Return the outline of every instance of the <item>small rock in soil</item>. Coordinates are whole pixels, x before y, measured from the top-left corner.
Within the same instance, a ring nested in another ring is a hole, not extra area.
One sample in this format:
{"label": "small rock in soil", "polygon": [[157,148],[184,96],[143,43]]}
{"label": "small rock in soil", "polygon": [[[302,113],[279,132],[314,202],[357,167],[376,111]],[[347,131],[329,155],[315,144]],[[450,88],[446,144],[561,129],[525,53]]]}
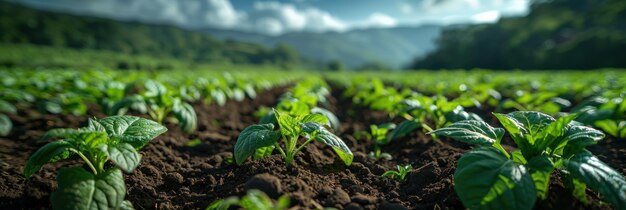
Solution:
{"label": "small rock in soil", "polygon": [[350,197],[343,189],[339,188],[334,189],[331,187],[324,187],[319,193],[324,206],[328,207],[333,206],[337,207],[342,206],[347,204],[351,201]]}
{"label": "small rock in soil", "polygon": [[375,197],[368,196],[361,194],[357,194],[350,199],[355,202],[364,205],[368,204],[372,204],[375,203],[376,199]]}
{"label": "small rock in soil", "polygon": [[362,208],[359,204],[353,203],[351,203],[345,206],[345,210],[363,210],[363,206]]}
{"label": "small rock in soil", "polygon": [[280,180],[276,177],[272,175],[265,173],[263,174],[258,174],[249,179],[245,184],[244,187],[246,191],[252,189],[257,189],[262,191],[272,198],[276,198],[275,199],[279,197],[282,190],[282,188]]}
{"label": "small rock in soil", "polygon": [[170,187],[176,187],[182,184],[183,184],[184,180],[183,176],[181,174],[174,172],[175,173],[170,173],[166,175],[165,180],[165,184],[169,186]]}

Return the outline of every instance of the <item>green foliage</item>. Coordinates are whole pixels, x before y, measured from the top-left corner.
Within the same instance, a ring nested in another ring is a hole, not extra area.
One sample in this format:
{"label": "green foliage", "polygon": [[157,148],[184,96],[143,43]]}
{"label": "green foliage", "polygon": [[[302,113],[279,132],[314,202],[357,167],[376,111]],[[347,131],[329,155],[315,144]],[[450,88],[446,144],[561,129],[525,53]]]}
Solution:
{"label": "green foliage", "polygon": [[[57,177],[59,188],[51,194],[51,201],[54,209],[132,209],[132,204],[124,199],[126,191],[121,170],[131,174],[140,162],[141,156],[137,151],[154,138],[168,130],[155,122],[141,118],[129,116],[115,116],[96,120],[90,120],[88,126],[80,129],[54,129],[45,134],[43,139],[58,138],[64,139],[48,143],[32,154],[25,166],[23,172],[26,178],[37,172],[45,164],[68,158],[73,154],[77,155],[91,168],[91,173],[80,167],[66,168],[59,170]],[[110,159],[114,166],[105,170],[105,163]]]}
{"label": "green foliage", "polygon": [[111,109],[114,114],[124,114],[129,109],[133,109],[142,113],[147,113],[155,120],[160,123],[162,123],[164,119],[172,113],[179,123],[182,130],[187,133],[195,131],[197,124],[197,116],[192,106],[188,102],[183,102],[181,98],[170,91],[168,89],[165,85],[152,80],[147,80],[143,85],[144,91],[138,94],[129,96],[115,103]]}
{"label": "green foliage", "polygon": [[[269,147],[274,147],[279,150],[284,159],[287,166],[289,166],[297,153],[313,140],[323,143],[332,147],[342,161],[347,165],[352,164],[353,155],[351,151],[340,138],[333,134],[324,126],[328,121],[324,116],[316,114],[308,114],[292,115],[275,110],[273,111],[280,131],[274,131],[274,125],[270,123],[266,124],[260,124],[248,126],[239,136],[235,145],[234,152],[237,164],[241,164],[250,156],[254,154],[260,149],[265,150]],[[297,141],[300,137],[304,137],[306,141],[298,146]],[[279,144],[281,139],[283,143],[283,147]],[[266,154],[268,152],[261,152]]]}
{"label": "green foliage", "polygon": [[436,130],[435,134],[452,138],[456,140],[480,146],[468,152],[459,160],[455,174],[455,190],[466,207],[473,209],[532,209],[536,198],[546,199],[550,180],[550,174],[557,170],[566,175],[561,180],[571,185],[573,195],[584,202],[585,201],[584,190],[587,186],[603,195],[604,199],[618,209],[623,207],[626,203],[626,192],[623,187],[626,180],[621,174],[603,163],[584,148],[589,145],[594,144],[604,138],[603,134],[595,129],[579,125],[573,121],[578,115],[570,115],[555,119],[548,115],[539,112],[520,111],[507,114],[494,114],[511,136],[518,148],[510,154],[499,145],[504,132],[501,128],[494,128],[481,121],[463,121],[454,123],[448,127]]}
{"label": "green foliage", "polygon": [[[118,21],[92,17],[84,17],[76,18],[75,16],[31,9],[11,3],[2,2],[0,6],[0,18],[4,24],[0,24],[0,31],[4,32],[0,42],[7,43],[28,43],[36,45],[51,46],[59,48],[67,48],[91,50],[100,50],[127,54],[144,55],[154,57],[149,62],[126,59],[116,59],[104,63],[107,67],[117,69],[145,69],[160,70],[173,68],[171,62],[163,62],[161,58],[169,60],[178,59],[174,64],[185,63],[222,63],[271,64],[283,66],[298,65],[300,62],[300,58],[296,51],[285,45],[278,45],[275,49],[270,49],[257,44],[232,41],[224,41],[218,40],[204,33],[187,31],[170,26],[162,26],[120,22]],[[9,60],[3,65],[28,65],[28,63],[17,63],[13,60]],[[50,60],[50,64],[59,64],[54,60]],[[66,64],[72,65],[74,63],[70,62]]]}
{"label": "green foliage", "polygon": [[409,164],[408,165],[402,166],[398,165],[397,167],[396,165],[397,170],[391,170],[387,171],[380,176],[384,177],[389,177],[396,180],[400,182],[405,182],[406,180],[406,176],[412,171],[413,167]]}
{"label": "green foliage", "polygon": [[280,210],[287,209],[290,205],[290,199],[288,195],[284,195],[278,198],[277,202],[273,202],[266,194],[259,190],[255,189],[250,189],[246,195],[240,198],[234,196],[223,199],[218,200],[210,204],[205,210],[226,210],[231,208],[237,206],[243,209],[250,210]]}
{"label": "green foliage", "polygon": [[623,50],[626,46],[623,23],[626,19],[626,5],[620,0],[553,0],[549,1],[533,1],[528,15],[521,17],[509,17],[501,18],[496,24],[485,24],[471,25],[464,27],[453,27],[443,31],[437,42],[438,48],[423,58],[417,58],[410,68],[415,69],[456,69],[460,68],[523,69],[590,69],[604,67],[625,67],[626,63],[623,59]]}

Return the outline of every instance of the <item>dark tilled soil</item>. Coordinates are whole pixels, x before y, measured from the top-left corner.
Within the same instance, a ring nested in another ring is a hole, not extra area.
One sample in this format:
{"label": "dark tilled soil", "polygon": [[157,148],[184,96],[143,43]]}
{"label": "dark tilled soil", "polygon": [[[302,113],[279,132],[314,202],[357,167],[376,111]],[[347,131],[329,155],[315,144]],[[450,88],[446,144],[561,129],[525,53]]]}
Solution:
{"label": "dark tilled soil", "polygon": [[[372,160],[365,155],[373,148],[371,142],[351,137],[354,132],[368,129],[369,124],[388,122],[390,118],[384,113],[353,106],[350,100],[341,98],[341,89],[335,88],[327,108],[336,113],[342,122],[341,128],[336,132],[351,148],[355,156],[353,164],[348,167],[338,160],[330,148],[318,143],[313,143],[300,153],[290,167],[286,167],[280,156],[275,155],[256,161],[248,161],[239,166],[228,164],[226,160],[232,157],[233,146],[240,131],[247,126],[258,121],[252,114],[261,106],[273,106],[286,88],[281,86],[259,94],[256,99],[239,102],[230,101],[223,106],[194,104],[199,120],[198,131],[188,135],[184,134],[174,125],[168,124],[169,131],[155,139],[140,152],[143,156],[141,165],[131,174],[126,174],[127,197],[137,209],[203,209],[214,200],[234,195],[241,196],[248,189],[261,189],[273,198],[286,194],[290,195],[294,209],[313,209],[325,207],[334,207],[343,209],[464,209],[453,188],[453,175],[457,161],[465,150],[470,149],[468,145],[444,139],[440,142],[436,142],[422,132],[416,132],[392,142],[382,149],[395,157],[392,161]],[[38,140],[46,130],[59,127],[79,127],[85,124],[87,117],[43,115],[27,110],[11,116],[15,127],[10,137],[0,138],[0,209],[50,209],[49,195],[56,187],[55,175],[57,168],[81,164],[77,159],[46,165],[28,180],[20,174],[28,156],[45,143]],[[558,174],[554,175],[548,200],[537,202],[536,209],[606,209],[610,207],[601,204],[596,194],[589,191],[590,205],[584,205],[574,199],[558,180]],[[601,159],[621,172],[626,174],[626,142],[617,140],[609,140],[589,148]],[[403,183],[379,176],[385,171],[394,168],[396,164],[412,164],[414,169]],[[193,147],[185,146],[190,139],[199,139],[202,143]],[[90,109],[90,115],[104,117],[95,109]]]}

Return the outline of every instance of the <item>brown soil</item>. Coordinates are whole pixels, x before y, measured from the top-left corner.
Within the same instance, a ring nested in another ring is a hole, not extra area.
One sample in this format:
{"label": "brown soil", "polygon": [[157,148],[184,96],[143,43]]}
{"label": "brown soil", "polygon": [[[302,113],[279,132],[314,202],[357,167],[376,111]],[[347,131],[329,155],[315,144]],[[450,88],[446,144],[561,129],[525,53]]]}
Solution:
{"label": "brown soil", "polygon": [[[438,144],[422,132],[416,132],[392,142],[382,149],[395,157],[392,161],[372,160],[365,155],[372,149],[372,143],[351,137],[354,132],[368,129],[369,124],[378,124],[388,121],[389,117],[384,113],[354,106],[349,99],[341,98],[341,89],[335,88],[327,108],[336,113],[343,124],[336,133],[344,139],[355,155],[353,164],[347,168],[327,146],[315,142],[298,154],[291,167],[286,167],[280,156],[275,155],[256,161],[248,161],[239,166],[228,164],[226,160],[232,157],[233,146],[240,131],[259,120],[252,116],[259,106],[273,106],[286,88],[281,86],[259,94],[256,99],[239,102],[229,101],[225,106],[194,104],[198,117],[198,131],[188,135],[182,133],[178,127],[168,124],[169,131],[148,144],[141,152],[143,156],[141,165],[131,174],[126,174],[127,197],[137,209],[203,209],[214,200],[234,195],[242,196],[248,188],[261,189],[273,198],[283,194],[289,194],[294,209],[311,209],[327,207],[343,209],[464,209],[453,188],[453,175],[457,160],[470,146],[445,139]],[[10,116],[16,126],[9,137],[0,138],[0,209],[50,209],[49,195],[56,187],[55,175],[58,168],[73,165],[79,165],[81,161],[73,160],[47,165],[29,179],[24,178],[21,173],[28,156],[45,143],[38,140],[46,130],[59,127],[79,127],[85,124],[87,117],[43,115],[27,110],[21,110],[19,114]],[[608,209],[607,205],[602,205],[594,193],[588,192],[592,204],[586,205],[576,201],[554,177],[548,200],[538,202],[535,209]],[[626,144],[624,140],[610,140],[589,148],[601,159],[621,172],[626,174]],[[403,183],[379,176],[385,171],[393,168],[398,164],[412,164],[414,169]],[[185,146],[190,139],[199,139],[202,143],[193,147]],[[90,115],[103,117],[95,107],[90,109]]]}

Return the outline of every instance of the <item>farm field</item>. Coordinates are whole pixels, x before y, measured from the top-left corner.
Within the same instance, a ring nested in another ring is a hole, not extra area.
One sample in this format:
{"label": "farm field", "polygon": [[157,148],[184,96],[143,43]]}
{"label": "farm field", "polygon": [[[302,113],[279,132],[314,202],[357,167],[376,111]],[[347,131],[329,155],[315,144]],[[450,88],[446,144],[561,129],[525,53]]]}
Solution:
{"label": "farm field", "polygon": [[[70,202],[77,208],[92,208],[85,202],[110,208],[161,209],[228,209],[227,205],[265,209],[481,209],[626,209],[626,72],[619,69],[601,69],[590,71],[511,71],[471,70],[392,72],[309,72],[272,70],[262,71],[92,71],[3,69],[0,75],[0,209],[46,209]],[[92,197],[80,193],[84,186],[62,178],[72,171],[89,175],[85,182],[97,180],[90,190],[98,192]],[[129,120],[144,122],[146,127],[135,128]],[[67,147],[45,147],[62,141]],[[79,199],[68,199],[66,194],[73,194]],[[50,148],[38,154],[39,148]]]}

